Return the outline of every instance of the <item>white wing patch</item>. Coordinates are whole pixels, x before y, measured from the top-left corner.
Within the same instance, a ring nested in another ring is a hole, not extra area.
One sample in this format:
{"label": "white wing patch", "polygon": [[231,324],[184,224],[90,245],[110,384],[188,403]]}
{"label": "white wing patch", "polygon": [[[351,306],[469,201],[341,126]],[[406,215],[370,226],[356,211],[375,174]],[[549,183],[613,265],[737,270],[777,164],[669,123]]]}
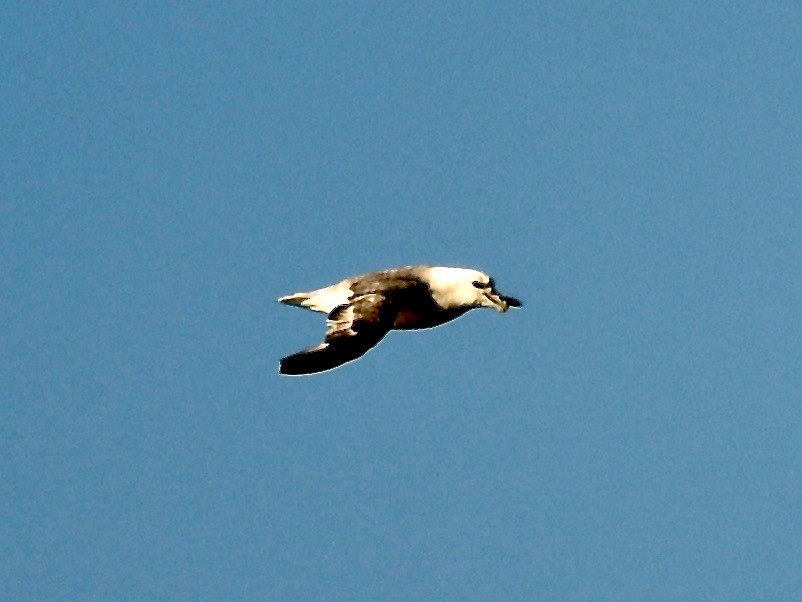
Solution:
{"label": "white wing patch", "polygon": [[327,319],[327,336],[338,335],[356,335],[356,333],[352,328],[354,322],[355,312],[354,305],[350,304],[343,307]]}

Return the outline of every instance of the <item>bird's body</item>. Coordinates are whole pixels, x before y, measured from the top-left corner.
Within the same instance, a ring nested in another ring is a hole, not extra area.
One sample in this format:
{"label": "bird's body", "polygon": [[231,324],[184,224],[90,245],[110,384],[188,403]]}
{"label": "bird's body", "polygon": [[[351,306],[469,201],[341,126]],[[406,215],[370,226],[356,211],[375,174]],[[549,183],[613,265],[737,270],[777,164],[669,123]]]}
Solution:
{"label": "bird's body", "polygon": [[359,357],[376,345],[389,330],[409,330],[435,327],[452,320],[477,307],[491,307],[503,312],[510,307],[518,307],[522,304],[516,299],[501,295],[495,290],[493,280],[480,271],[460,268],[420,266],[409,266],[362,275],[347,279],[333,285],[305,293],[299,293],[279,298],[280,302],[328,314],[326,342],[314,348],[286,357],[281,361],[281,374],[309,374],[328,370]]}

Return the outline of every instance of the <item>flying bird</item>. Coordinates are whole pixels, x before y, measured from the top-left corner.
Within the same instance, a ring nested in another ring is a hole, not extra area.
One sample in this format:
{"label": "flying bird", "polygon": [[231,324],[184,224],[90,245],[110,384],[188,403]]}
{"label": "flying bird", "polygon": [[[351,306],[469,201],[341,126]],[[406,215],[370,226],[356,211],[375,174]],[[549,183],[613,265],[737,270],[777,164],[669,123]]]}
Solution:
{"label": "flying bird", "polygon": [[500,294],[495,288],[494,280],[481,271],[450,267],[409,266],[361,275],[346,279],[336,284],[309,292],[297,293],[279,298],[279,302],[328,314],[325,341],[319,346],[282,358],[279,373],[287,375],[302,375],[323,372],[359,358],[376,345],[391,330],[410,330],[436,327],[461,316],[472,308],[487,307],[504,313],[511,307],[522,307],[518,299]]}

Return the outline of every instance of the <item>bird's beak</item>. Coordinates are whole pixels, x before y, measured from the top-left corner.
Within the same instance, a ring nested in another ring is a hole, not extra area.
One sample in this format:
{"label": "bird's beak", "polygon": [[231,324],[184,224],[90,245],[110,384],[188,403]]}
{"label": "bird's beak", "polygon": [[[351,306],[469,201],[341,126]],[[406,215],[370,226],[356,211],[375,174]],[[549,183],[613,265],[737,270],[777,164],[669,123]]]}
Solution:
{"label": "bird's beak", "polygon": [[516,298],[508,296],[503,295],[499,295],[500,300],[505,303],[509,307],[515,307],[517,308],[522,307],[522,302]]}
{"label": "bird's beak", "polygon": [[521,307],[523,302],[513,297],[499,294],[495,290],[485,294],[486,296],[491,302],[493,308],[500,312],[506,312],[511,307]]}

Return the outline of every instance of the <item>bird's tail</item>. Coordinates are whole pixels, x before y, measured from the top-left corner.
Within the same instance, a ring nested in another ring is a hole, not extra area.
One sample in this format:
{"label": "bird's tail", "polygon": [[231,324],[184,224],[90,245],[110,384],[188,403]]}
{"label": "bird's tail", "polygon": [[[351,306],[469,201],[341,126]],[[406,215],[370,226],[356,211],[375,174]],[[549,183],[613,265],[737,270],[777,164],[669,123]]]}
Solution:
{"label": "bird's tail", "polygon": [[326,313],[327,314],[337,307],[343,304],[348,303],[352,292],[347,285],[338,284],[333,286],[306,292],[301,292],[279,298],[278,301],[285,304],[299,306],[313,311]]}
{"label": "bird's tail", "polygon": [[303,302],[310,300],[310,295],[307,293],[296,293],[291,295],[285,296],[278,298],[278,302],[290,305],[303,306]]}

